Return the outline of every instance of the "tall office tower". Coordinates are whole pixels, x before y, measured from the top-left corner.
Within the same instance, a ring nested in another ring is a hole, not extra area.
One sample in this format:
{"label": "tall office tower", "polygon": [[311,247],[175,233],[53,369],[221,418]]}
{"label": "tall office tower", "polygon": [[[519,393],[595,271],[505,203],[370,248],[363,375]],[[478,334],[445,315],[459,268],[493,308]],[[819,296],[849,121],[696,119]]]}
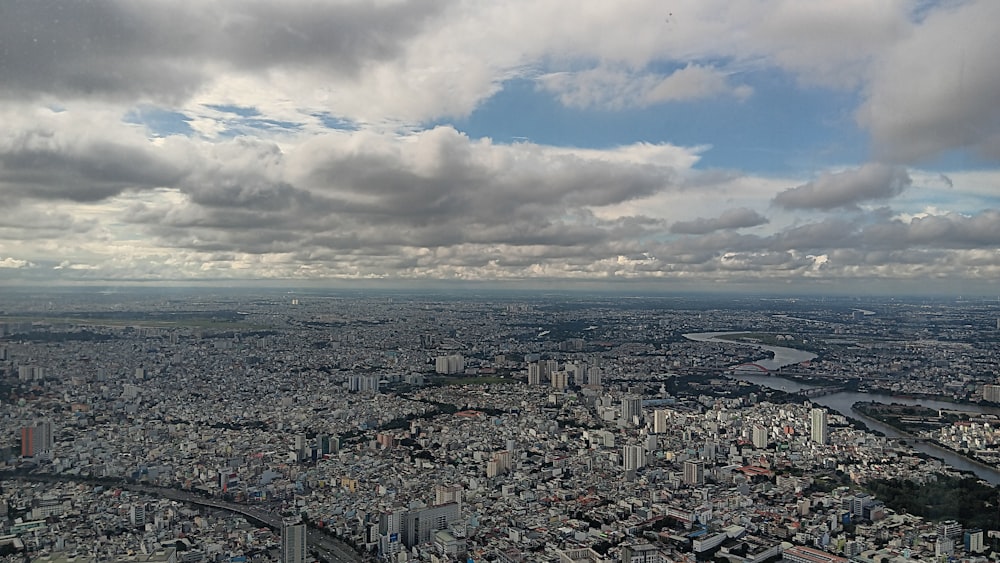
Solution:
{"label": "tall office tower", "polygon": [[760,425],[754,425],[752,432],[752,443],[755,448],[762,449],[767,448],[769,436],[767,428]]}
{"label": "tall office tower", "polygon": [[550,380],[552,388],[558,391],[564,391],[568,386],[568,372],[564,371],[556,371],[551,374]]}
{"label": "tall office tower", "polygon": [[402,551],[405,547],[402,542],[402,534],[403,520],[407,512],[405,508],[401,507],[397,507],[380,515],[379,531],[380,535],[379,550],[382,555],[390,558]]}
{"label": "tall office tower", "polygon": [[641,416],[642,412],[642,401],[641,397],[630,395],[626,395],[622,397],[621,408],[621,419],[626,423],[624,424],[634,425]]}
{"label": "tall office tower", "polygon": [[702,461],[690,460],[685,460],[683,467],[684,472],[683,477],[683,481],[685,484],[695,486],[704,484],[704,464]]}
{"label": "tall office tower", "polygon": [[33,457],[50,452],[53,448],[54,443],[51,423],[47,421],[41,421],[34,426],[21,428],[21,455],[24,457]]}
{"label": "tall office tower", "polygon": [[984,551],[983,532],[981,529],[971,529],[965,531],[963,535],[963,543],[966,551],[972,553],[980,553]]}
{"label": "tall office tower", "polygon": [[821,444],[829,444],[829,433],[827,423],[827,414],[824,408],[815,408],[811,410],[811,425],[810,432],[812,441]]}
{"label": "tall office tower", "polygon": [[307,555],[306,526],[299,517],[283,519],[281,531],[282,555],[282,563],[305,563]]}
{"label": "tall office tower", "polygon": [[654,421],[653,430],[655,434],[665,434],[668,430],[668,425],[669,411],[660,409],[654,411]]}
{"label": "tall office tower", "polygon": [[623,448],[623,467],[625,471],[633,471],[645,466],[645,451],[641,445],[625,445]]}

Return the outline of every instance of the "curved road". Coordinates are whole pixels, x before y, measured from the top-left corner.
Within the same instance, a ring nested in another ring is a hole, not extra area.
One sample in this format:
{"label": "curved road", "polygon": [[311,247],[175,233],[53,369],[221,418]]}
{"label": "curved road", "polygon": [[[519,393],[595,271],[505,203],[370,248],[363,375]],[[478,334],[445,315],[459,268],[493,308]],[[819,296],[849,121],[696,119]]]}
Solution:
{"label": "curved road", "polygon": [[[245,505],[207,498],[189,492],[172,489],[140,485],[123,485],[125,489],[149,493],[155,493],[170,499],[197,505],[222,509],[249,517],[275,529],[281,529],[282,517],[272,512]],[[363,557],[342,541],[311,528],[307,528],[307,543],[310,549],[318,554],[320,558],[331,563],[360,563]]]}
{"label": "curved road", "polygon": [[[135,484],[118,483],[110,484],[104,481],[84,477],[41,473],[21,473],[9,471],[2,471],[0,477],[5,478],[39,482],[62,482],[66,481],[87,482],[124,488],[124,489],[158,495],[169,499],[190,504],[221,509],[240,514],[277,530],[281,530],[282,518],[275,513],[250,506],[208,498],[186,491],[169,488]],[[331,536],[311,528],[307,528],[307,544],[310,550],[318,554],[319,558],[329,563],[360,563],[367,560],[347,544]]]}

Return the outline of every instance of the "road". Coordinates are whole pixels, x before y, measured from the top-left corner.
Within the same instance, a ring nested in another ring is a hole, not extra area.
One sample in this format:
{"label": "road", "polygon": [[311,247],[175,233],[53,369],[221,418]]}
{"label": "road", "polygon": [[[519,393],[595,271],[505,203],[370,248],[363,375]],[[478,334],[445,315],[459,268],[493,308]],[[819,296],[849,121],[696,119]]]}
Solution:
{"label": "road", "polygon": [[[243,515],[260,522],[270,527],[280,530],[282,522],[281,516],[273,512],[245,505],[207,498],[190,492],[173,489],[139,485],[124,485],[125,489],[149,493],[156,493],[163,497],[191,504],[222,509]],[[321,559],[330,563],[358,563],[363,561],[362,557],[348,545],[341,541],[315,529],[307,529],[307,543],[311,551],[316,552]]]}
{"label": "road", "polygon": [[[90,482],[151,494],[185,503],[221,509],[242,515],[277,530],[281,529],[282,520],[281,516],[273,512],[249,505],[245,505],[209,498],[183,490],[145,485],[118,483],[112,485],[96,480],[88,479],[84,477],[41,473],[32,473],[28,474],[7,471],[0,473],[0,477],[5,478],[39,482],[63,482],[67,481]],[[311,552],[316,553],[320,559],[329,563],[360,563],[366,560],[346,543],[310,527],[307,531],[307,544]]]}

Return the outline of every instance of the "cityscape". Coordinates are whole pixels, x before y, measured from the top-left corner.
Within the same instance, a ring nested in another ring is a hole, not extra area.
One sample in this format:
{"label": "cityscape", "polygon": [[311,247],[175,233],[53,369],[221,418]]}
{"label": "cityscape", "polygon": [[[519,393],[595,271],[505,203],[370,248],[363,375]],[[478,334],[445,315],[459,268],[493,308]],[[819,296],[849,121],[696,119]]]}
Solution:
{"label": "cityscape", "polygon": [[0,563],[979,563],[1000,561],[1000,0],[0,0]]}
{"label": "cityscape", "polygon": [[[996,400],[1000,303],[986,299],[657,296],[530,292],[274,291],[134,288],[105,291],[12,290],[0,302],[0,352],[3,450],[0,549],[10,561],[58,562],[451,561],[525,562],[814,561],[992,560],[1000,545],[998,440],[1000,406]],[[904,431],[857,409],[860,401],[897,408],[930,409],[938,427],[925,436]],[[969,493],[958,508],[940,499],[915,509],[902,498],[936,486]]]}

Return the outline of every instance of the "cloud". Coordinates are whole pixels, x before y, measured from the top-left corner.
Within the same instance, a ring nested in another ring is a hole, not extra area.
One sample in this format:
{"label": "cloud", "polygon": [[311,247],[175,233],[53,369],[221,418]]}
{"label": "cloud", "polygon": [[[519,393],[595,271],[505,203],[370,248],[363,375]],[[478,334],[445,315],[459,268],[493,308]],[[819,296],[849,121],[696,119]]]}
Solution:
{"label": "cloud", "polygon": [[445,248],[463,245],[548,246],[561,247],[594,246],[653,235],[664,227],[661,221],[640,216],[600,218],[592,211],[676,188],[681,171],[697,161],[697,149],[640,144],[607,151],[568,149],[528,144],[497,145],[488,140],[473,140],[450,127],[441,127],[404,137],[369,133],[323,135],[284,149],[270,143],[240,139],[211,145],[187,162],[184,177],[170,189],[150,191],[128,206],[122,218],[137,227],[147,227],[163,244],[213,252],[235,251],[261,254],[311,251],[368,252],[389,256],[408,248]]}
{"label": "cloud", "polygon": [[773,203],[779,206],[790,209],[814,209],[829,210],[839,208],[854,208],[860,203],[868,201],[889,199],[902,193],[912,182],[905,169],[881,164],[869,163],[860,168],[837,173],[826,173],[813,181],[784,191],[775,196]]}
{"label": "cloud", "polygon": [[943,249],[968,248],[995,249],[1000,246],[1000,211],[988,209],[973,215],[946,213],[935,215],[926,214],[922,216],[912,218],[908,221],[897,220],[868,227],[863,232],[866,242],[870,246],[899,248],[904,247],[927,247]]}
{"label": "cloud", "polygon": [[752,88],[746,85],[732,86],[725,73],[711,67],[693,64],[688,65],[665,76],[651,73],[634,73],[602,67],[582,71],[552,73],[538,77],[538,82],[544,90],[554,93],[565,106],[583,108],[597,107],[617,110],[636,107],[640,108],[662,103],[690,101],[720,95],[729,95],[743,100],[752,94]]}
{"label": "cloud", "polygon": [[905,38],[889,47],[872,67],[865,101],[857,113],[858,122],[870,131],[878,158],[889,162],[912,163],[932,158],[953,149],[970,149],[995,162],[1000,158],[1000,106],[995,102],[1000,96],[1000,59],[995,55],[996,47],[994,22],[1000,20],[1000,4],[991,0],[976,0],[948,4],[929,13]]}
{"label": "cloud", "polygon": [[670,226],[670,232],[681,234],[705,234],[720,230],[730,230],[758,226],[768,223],[768,219],[755,211],[747,208],[737,208],[724,211],[720,216],[711,219],[701,218],[689,221],[679,221]]}
{"label": "cloud", "polygon": [[17,259],[10,257],[0,258],[0,268],[5,269],[17,269],[33,267],[35,265],[30,262],[26,260]]}
{"label": "cloud", "polygon": [[225,1],[151,0],[140,5],[112,0],[98,0],[84,3],[65,0],[42,0],[10,4],[0,22],[0,38],[6,62],[0,66],[0,82],[4,91],[15,96],[50,94],[71,98],[145,99],[177,102],[188,97],[223,73],[264,73],[305,69],[327,76],[354,76],[368,63],[397,57],[405,40],[421,30],[427,19],[441,12],[443,2],[337,2],[321,3],[295,0],[278,4],[261,0]]}
{"label": "cloud", "polygon": [[24,113],[17,105],[2,114],[6,129],[0,133],[0,194],[13,198],[66,199],[81,202],[98,201],[131,190],[141,190],[176,184],[183,175],[183,168],[173,161],[182,159],[170,151],[178,147],[177,143],[156,144],[147,138],[139,128],[127,125],[102,112],[96,112],[90,117],[44,109]]}
{"label": "cloud", "polygon": [[794,0],[781,0],[753,4],[756,12],[743,32],[740,48],[764,58],[768,63],[790,72],[803,83],[836,88],[854,88],[863,83],[873,59],[907,34],[910,28],[911,3],[900,0],[890,0],[873,4],[864,0],[843,0],[836,2],[801,2]]}

